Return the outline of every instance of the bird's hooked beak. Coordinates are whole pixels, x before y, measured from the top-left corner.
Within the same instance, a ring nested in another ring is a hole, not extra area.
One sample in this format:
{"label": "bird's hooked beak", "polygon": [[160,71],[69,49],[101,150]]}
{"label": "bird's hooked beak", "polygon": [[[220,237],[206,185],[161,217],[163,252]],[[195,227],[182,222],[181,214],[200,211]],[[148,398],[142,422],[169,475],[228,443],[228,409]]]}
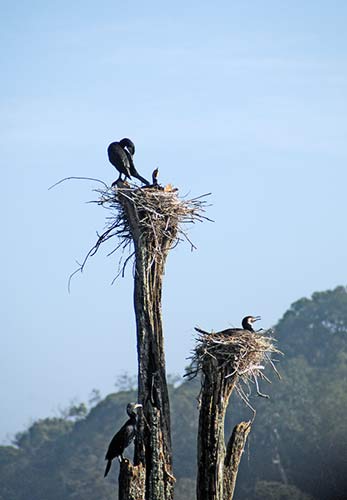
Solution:
{"label": "bird's hooked beak", "polygon": [[134,405],[134,409],[138,408],[142,408],[142,404],[137,403],[137,404]]}
{"label": "bird's hooked beak", "polygon": [[261,320],[261,316],[256,316],[254,317],[253,318],[253,322]]}

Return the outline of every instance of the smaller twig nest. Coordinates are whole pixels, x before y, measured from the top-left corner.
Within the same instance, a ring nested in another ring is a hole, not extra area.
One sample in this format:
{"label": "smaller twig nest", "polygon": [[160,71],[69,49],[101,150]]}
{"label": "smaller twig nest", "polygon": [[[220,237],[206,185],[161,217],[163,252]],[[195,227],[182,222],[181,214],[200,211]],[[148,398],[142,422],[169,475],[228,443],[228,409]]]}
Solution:
{"label": "smaller twig nest", "polygon": [[[209,367],[212,359],[214,369],[221,370],[225,379],[230,379],[237,380],[236,387],[237,392],[249,407],[250,386],[250,382],[254,382],[258,396],[269,398],[269,396],[260,392],[258,379],[265,380],[270,383],[272,383],[264,373],[265,366],[269,364],[280,379],[280,376],[270,356],[275,353],[282,354],[275,346],[275,339],[271,336],[272,330],[257,332],[252,332],[242,329],[236,330],[231,334],[225,334],[212,332],[210,333],[196,328],[198,335],[196,339],[197,344],[191,357],[191,370],[185,375],[192,379],[199,373],[205,374],[206,368]],[[243,384],[249,389],[246,393],[243,388]]]}

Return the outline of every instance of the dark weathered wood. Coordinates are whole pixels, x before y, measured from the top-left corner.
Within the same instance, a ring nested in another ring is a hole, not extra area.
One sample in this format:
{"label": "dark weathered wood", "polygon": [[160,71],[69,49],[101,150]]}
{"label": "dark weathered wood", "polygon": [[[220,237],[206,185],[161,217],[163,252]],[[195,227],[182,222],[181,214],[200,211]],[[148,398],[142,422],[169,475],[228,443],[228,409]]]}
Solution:
{"label": "dark weathered wood", "polygon": [[234,493],[238,471],[241,459],[246,443],[247,438],[251,428],[251,421],[246,422],[241,422],[234,427],[233,431],[228,443],[224,463],[224,500],[232,500]]}
{"label": "dark weathered wood", "polygon": [[197,500],[224,500],[224,461],[226,453],[224,435],[224,423],[225,415],[231,393],[234,388],[237,381],[237,377],[230,377],[225,380],[226,371],[222,368],[218,367],[217,362],[214,358],[210,357],[206,359],[202,368],[203,372],[203,383],[201,395],[201,404],[199,418],[198,445],[198,465],[197,488]]}
{"label": "dark weathered wood", "polygon": [[219,365],[217,360],[212,357],[207,357],[204,361],[202,368],[203,374],[203,382],[201,394],[201,402],[199,418],[198,453],[197,500],[232,500],[240,461],[251,426],[251,422],[242,422],[236,425],[226,448],[224,434],[224,425],[225,415],[231,394],[238,380],[237,375],[225,378],[230,372],[230,367],[224,367]]}
{"label": "dark weathered wood", "polygon": [[136,466],[134,466],[126,459],[121,462],[120,466],[119,479],[119,500],[145,500],[145,484],[146,480],[145,473],[145,469],[142,463]]}
{"label": "dark weathered wood", "polygon": [[171,231],[153,233],[141,224],[144,215],[143,210],[131,201],[131,194],[126,197],[119,194],[119,199],[124,208],[134,243],[135,249],[135,274],[134,303],[136,319],[138,362],[138,400],[143,406],[143,411],[139,418],[137,437],[135,444],[135,465],[142,464],[145,469],[145,500],[172,500],[174,480],[172,473],[172,460],[170,422],[170,409],[166,378],[161,309],[162,283],[166,258],[171,247],[172,242],[176,234],[175,230]]}

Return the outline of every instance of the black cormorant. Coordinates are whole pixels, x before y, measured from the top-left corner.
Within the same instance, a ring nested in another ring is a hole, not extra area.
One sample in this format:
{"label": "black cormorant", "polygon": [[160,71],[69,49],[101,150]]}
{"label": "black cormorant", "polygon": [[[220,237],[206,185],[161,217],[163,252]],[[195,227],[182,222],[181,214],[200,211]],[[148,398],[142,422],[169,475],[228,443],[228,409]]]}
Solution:
{"label": "black cormorant", "polygon": [[132,177],[138,178],[142,182],[147,185],[151,184],[140,175],[137,171],[133,162],[133,156],[135,153],[135,145],[131,140],[127,138],[123,138],[118,142],[114,142],[109,145],[107,150],[109,159],[112,165],[116,167],[120,174],[118,179],[112,184],[115,184],[118,180],[122,180],[121,178],[122,174],[129,179]]}
{"label": "black cormorant", "polygon": [[252,326],[253,323],[259,320],[261,320],[261,316],[246,316],[242,321],[242,326],[244,330],[249,330],[247,331],[255,332],[255,331]]}
{"label": "black cormorant", "polygon": [[142,407],[142,405],[137,403],[128,403],[126,410],[129,418],[117,433],[115,434],[110,443],[106,454],[104,459],[108,461],[105,470],[104,477],[106,477],[111,467],[112,461],[114,458],[119,457],[123,458],[123,453],[125,449],[129,446],[133,439],[135,435],[135,430],[137,421],[136,408]]}
{"label": "black cormorant", "polygon": [[[242,328],[232,328],[228,329],[218,332],[213,332],[214,334],[219,335],[235,335],[240,334],[244,331],[247,330],[245,331],[255,332],[255,331],[252,326],[253,323],[261,319],[261,317],[259,316],[247,316],[243,318],[242,323]],[[199,332],[205,334],[210,334],[210,332],[206,332],[198,328],[194,328]]]}

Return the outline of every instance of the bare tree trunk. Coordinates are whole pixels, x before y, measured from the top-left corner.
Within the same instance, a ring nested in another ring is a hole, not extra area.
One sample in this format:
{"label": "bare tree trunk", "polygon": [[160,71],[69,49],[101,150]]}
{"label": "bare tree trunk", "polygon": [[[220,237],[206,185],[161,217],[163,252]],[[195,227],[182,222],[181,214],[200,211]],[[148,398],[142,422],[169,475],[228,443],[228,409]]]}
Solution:
{"label": "bare tree trunk", "polygon": [[234,427],[233,431],[228,443],[224,464],[224,500],[230,500],[233,498],[236,482],[239,467],[241,459],[246,443],[247,438],[251,428],[251,421],[246,422],[241,422]]}
{"label": "bare tree trunk", "polygon": [[164,262],[150,262],[150,257],[142,247],[136,257],[135,291],[134,295],[137,329],[138,362],[139,378],[138,382],[139,400],[143,406],[143,415],[136,454],[136,461],[146,462],[146,482],[147,498],[151,500],[168,500],[173,498],[172,453],[171,448],[170,417],[170,410],[166,378],[162,328],[161,307],[162,280],[164,269]]}
{"label": "bare tree trunk", "polygon": [[[173,487],[175,479],[172,474],[172,460],[170,422],[170,410],[166,378],[161,309],[162,283],[165,262],[176,232],[151,232],[141,225],[144,215],[143,207],[136,206],[129,196],[124,197],[120,194],[119,199],[125,211],[135,247],[135,274],[134,303],[136,319],[138,362],[138,400],[143,406],[143,414],[140,416],[136,441],[134,466],[145,467],[145,490],[143,498],[147,500],[173,500]],[[130,470],[124,467],[120,472],[120,483],[131,481]],[[127,481],[122,477],[127,475]]]}
{"label": "bare tree trunk", "polygon": [[236,427],[228,445],[228,452],[226,453],[224,434],[224,423],[226,411],[231,394],[237,382],[237,375],[225,378],[228,373],[227,369],[220,366],[214,357],[207,357],[204,361],[202,368],[203,374],[203,380],[199,420],[198,443],[198,465],[197,488],[197,500],[231,500],[234,490],[238,467],[245,442],[250,429],[250,424],[247,432],[243,432],[244,437],[242,451],[240,438],[243,422]]}

